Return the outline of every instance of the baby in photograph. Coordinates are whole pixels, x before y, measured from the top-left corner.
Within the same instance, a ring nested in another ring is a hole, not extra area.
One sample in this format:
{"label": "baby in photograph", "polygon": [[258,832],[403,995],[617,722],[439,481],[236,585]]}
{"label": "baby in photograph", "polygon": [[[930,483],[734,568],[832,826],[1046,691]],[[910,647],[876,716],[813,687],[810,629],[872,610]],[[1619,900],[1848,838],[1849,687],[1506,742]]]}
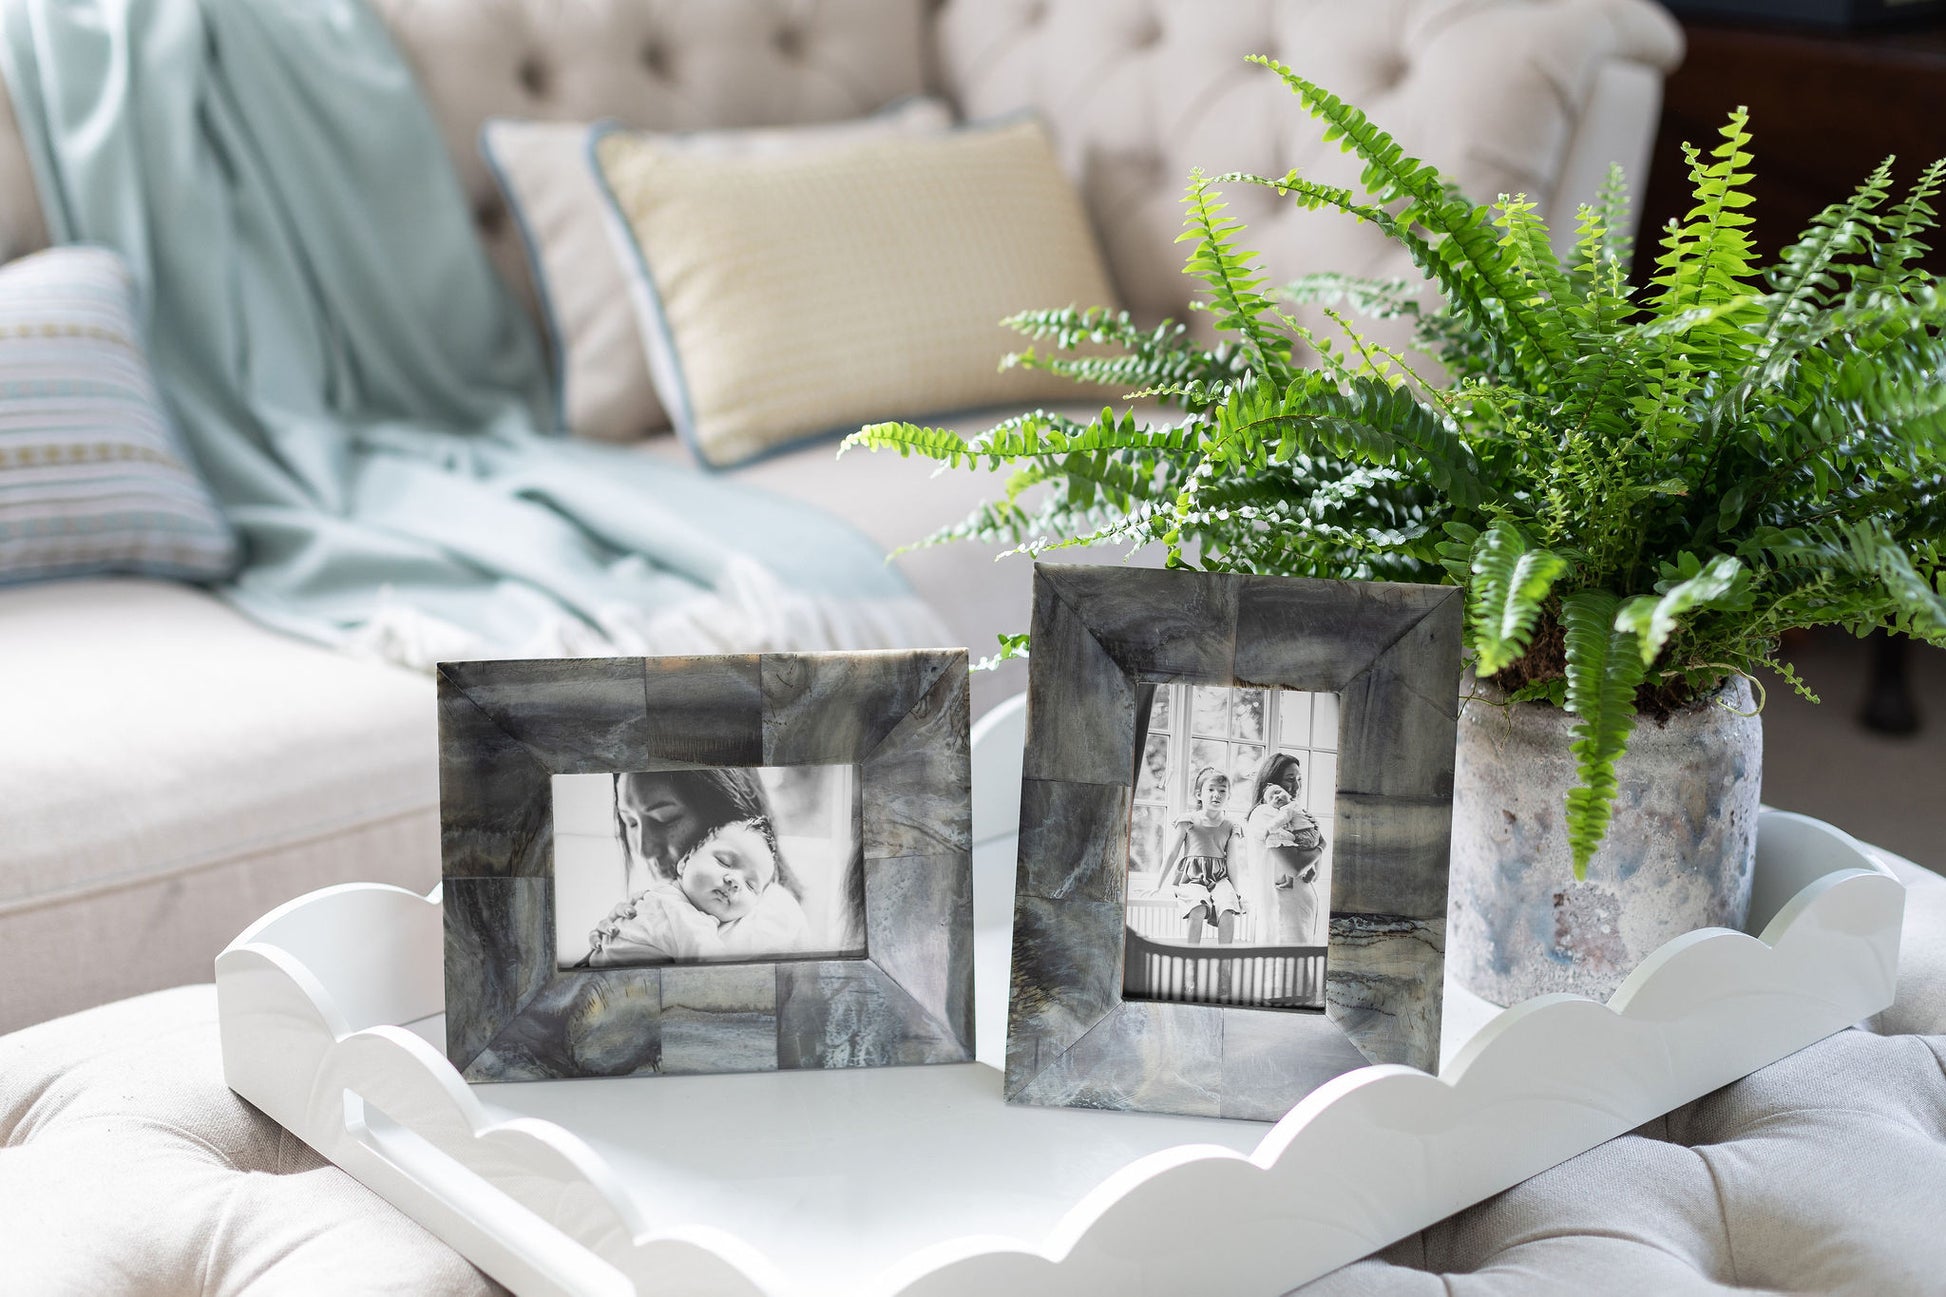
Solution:
{"label": "baby in photograph", "polygon": [[769,956],[805,950],[810,932],[799,898],[778,851],[774,831],[768,819],[752,818],[725,824],[711,832],[677,863],[674,882],[659,879],[619,906],[591,934],[587,966],[706,961]]}
{"label": "baby in photograph", "polygon": [[[1313,816],[1298,806],[1289,790],[1276,783],[1267,783],[1263,790],[1261,800],[1249,815],[1250,826],[1262,833],[1265,849],[1295,849],[1270,857],[1275,865],[1311,856],[1298,876],[1305,882],[1313,881],[1316,873],[1316,855],[1323,845],[1322,831]],[[1292,886],[1292,878],[1280,870],[1275,886],[1282,888]]]}

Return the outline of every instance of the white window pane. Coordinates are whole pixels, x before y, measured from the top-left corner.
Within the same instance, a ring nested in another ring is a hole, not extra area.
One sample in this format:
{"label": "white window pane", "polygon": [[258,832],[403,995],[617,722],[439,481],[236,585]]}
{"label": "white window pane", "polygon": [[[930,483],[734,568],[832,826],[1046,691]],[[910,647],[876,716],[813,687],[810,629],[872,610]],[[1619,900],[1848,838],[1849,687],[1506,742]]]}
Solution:
{"label": "white window pane", "polygon": [[1276,707],[1278,715],[1277,742],[1282,746],[1302,747],[1310,744],[1310,728],[1314,695],[1306,692],[1280,691],[1277,696]]}
{"label": "white window pane", "polygon": [[1200,687],[1193,687],[1192,729],[1193,733],[1218,737],[1228,737],[1229,690],[1221,687]]}
{"label": "white window pane", "polygon": [[1314,753],[1306,773],[1306,807],[1314,816],[1331,813],[1335,797],[1337,756],[1334,752],[1320,751]]}
{"label": "white window pane", "polygon": [[1335,751],[1338,747],[1339,701],[1337,694],[1316,694],[1314,698],[1311,746]]}
{"label": "white window pane", "polygon": [[1262,742],[1265,734],[1264,715],[1266,691],[1255,689],[1233,689],[1232,694],[1232,736],[1248,742]]}
{"label": "white window pane", "polygon": [[1233,816],[1246,815],[1251,808],[1246,804],[1249,799],[1252,782],[1264,758],[1265,749],[1256,745],[1236,744],[1233,749],[1230,768],[1231,782],[1231,809]]}
{"label": "white window pane", "polygon": [[1132,815],[1129,864],[1132,871],[1152,872],[1161,868],[1164,852],[1168,849],[1166,812],[1160,806],[1136,806]]}
{"label": "white window pane", "polygon": [[1151,734],[1146,738],[1144,758],[1138,769],[1134,797],[1139,800],[1164,800],[1167,794],[1166,780],[1169,737],[1165,734]]}

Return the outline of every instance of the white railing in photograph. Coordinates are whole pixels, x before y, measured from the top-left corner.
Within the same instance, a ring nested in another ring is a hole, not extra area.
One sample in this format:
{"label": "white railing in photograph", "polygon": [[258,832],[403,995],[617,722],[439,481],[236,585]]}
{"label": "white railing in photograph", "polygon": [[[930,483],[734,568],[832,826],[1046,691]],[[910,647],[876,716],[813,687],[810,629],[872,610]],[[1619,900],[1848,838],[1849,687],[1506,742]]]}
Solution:
{"label": "white railing in photograph", "polygon": [[[1181,903],[1173,896],[1144,896],[1136,895],[1127,901],[1127,927],[1140,935],[1162,941],[1181,941],[1186,939],[1186,921],[1181,915]],[[1256,916],[1250,912],[1236,915],[1231,940],[1239,945],[1256,941]],[[1205,925],[1205,941],[1215,941],[1216,930]]]}
{"label": "white railing in photograph", "polygon": [[1323,1007],[1326,947],[1271,946],[1243,947],[1155,940],[1132,931],[1128,934],[1124,992],[1127,997],[1196,1003],[1249,1005],[1264,1007]]}

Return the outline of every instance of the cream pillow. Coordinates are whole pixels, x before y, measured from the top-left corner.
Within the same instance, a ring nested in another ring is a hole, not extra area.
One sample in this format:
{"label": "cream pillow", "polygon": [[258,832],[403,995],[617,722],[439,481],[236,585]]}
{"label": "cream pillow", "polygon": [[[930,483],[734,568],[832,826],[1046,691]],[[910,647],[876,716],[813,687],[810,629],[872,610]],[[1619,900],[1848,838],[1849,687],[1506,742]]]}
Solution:
{"label": "cream pillow", "polygon": [[[613,128],[586,123],[491,119],[481,128],[480,149],[522,234],[550,345],[557,420],[571,434],[606,441],[632,441],[670,426],[648,373],[642,340],[630,302],[626,268],[608,234],[609,204],[593,166],[589,145],[594,133]],[[892,132],[941,132],[953,126],[952,110],[938,99],[912,97],[865,118],[816,125],[639,136],[687,150],[730,155],[767,154],[848,142]]]}
{"label": "cream pillow", "polygon": [[596,139],[595,155],[617,205],[616,236],[637,255],[636,305],[660,399],[687,445],[707,465],[726,467],[819,435],[848,431],[865,422],[1051,399],[1074,400],[1074,384],[1027,370],[998,371],[998,359],[1021,341],[998,321],[1029,307],[1114,306],[1113,294],[1080,200],[1037,121],[1020,120],[920,138],[891,137],[785,156],[704,156],[639,136],[612,132]]}

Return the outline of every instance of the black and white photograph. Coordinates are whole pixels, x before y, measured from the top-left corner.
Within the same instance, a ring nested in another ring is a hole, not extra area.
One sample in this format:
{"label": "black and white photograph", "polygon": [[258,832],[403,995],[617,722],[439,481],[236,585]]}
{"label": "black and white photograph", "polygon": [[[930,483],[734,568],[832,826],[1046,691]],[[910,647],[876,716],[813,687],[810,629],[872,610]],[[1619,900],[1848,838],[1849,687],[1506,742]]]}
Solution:
{"label": "black and white photograph", "polygon": [[1320,1011],[1324,1004],[1339,700],[1333,693],[1161,683],[1143,687],[1154,692],[1142,721],[1132,795],[1126,912],[1125,997],[1143,999]]}
{"label": "black and white photograph", "polygon": [[559,968],[589,968],[771,961],[786,958],[858,956],[864,952],[863,870],[860,849],[860,781],[853,765],[828,764],[779,767],[726,767],[603,774],[553,775],[556,950]]}

